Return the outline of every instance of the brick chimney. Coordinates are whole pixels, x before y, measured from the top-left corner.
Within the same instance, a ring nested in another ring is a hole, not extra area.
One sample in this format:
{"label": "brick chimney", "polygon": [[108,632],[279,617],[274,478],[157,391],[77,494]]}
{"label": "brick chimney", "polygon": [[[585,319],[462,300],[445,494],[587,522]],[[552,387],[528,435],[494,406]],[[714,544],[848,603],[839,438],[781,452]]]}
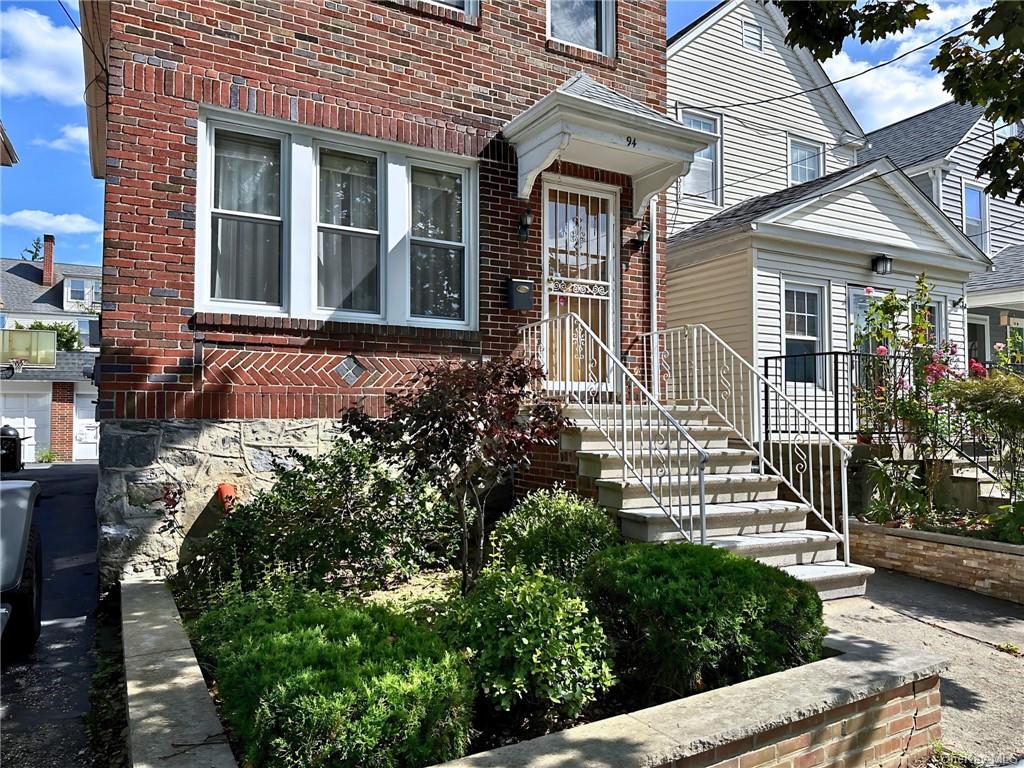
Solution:
{"label": "brick chimney", "polygon": [[43,250],[42,283],[45,286],[53,286],[53,272],[55,237],[51,234],[44,234],[43,238],[44,244]]}

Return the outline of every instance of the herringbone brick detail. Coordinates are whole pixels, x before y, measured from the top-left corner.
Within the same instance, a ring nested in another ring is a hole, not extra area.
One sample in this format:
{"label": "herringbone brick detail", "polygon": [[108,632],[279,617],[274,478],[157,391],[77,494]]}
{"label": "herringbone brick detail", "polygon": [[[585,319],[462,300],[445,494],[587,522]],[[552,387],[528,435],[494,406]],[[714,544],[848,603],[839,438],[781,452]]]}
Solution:
{"label": "herringbone brick detail", "polygon": [[392,358],[356,357],[366,370],[355,383],[349,384],[335,369],[350,356],[342,354],[322,354],[266,352],[224,349],[213,349],[204,354],[204,386],[230,386],[235,391],[242,391],[246,388],[257,388],[262,392],[271,392],[277,388],[323,390],[332,394],[340,389],[387,390],[405,386],[425,361],[417,358]]}

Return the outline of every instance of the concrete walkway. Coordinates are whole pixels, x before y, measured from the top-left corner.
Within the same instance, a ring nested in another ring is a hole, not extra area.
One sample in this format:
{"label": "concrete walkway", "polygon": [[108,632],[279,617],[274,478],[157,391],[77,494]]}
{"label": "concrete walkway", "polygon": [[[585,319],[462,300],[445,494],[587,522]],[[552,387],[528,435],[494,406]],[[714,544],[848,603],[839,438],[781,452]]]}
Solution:
{"label": "concrete walkway", "polygon": [[0,764],[28,768],[85,768],[92,763],[83,716],[89,709],[88,694],[94,663],[92,650],[97,602],[96,525],[94,505],[97,483],[97,464],[30,465],[9,479],[37,480],[41,486],[41,497],[33,518],[42,540],[44,572],[41,634],[35,652],[28,659],[6,660],[2,670],[2,703],[0,707],[0,729],[2,733]]}
{"label": "concrete walkway", "polygon": [[881,570],[868,579],[867,595],[825,603],[825,621],[830,628],[909,648],[926,649],[948,658],[951,666],[942,677],[943,743],[953,749],[968,753],[986,765],[1004,765],[1024,758],[1024,657],[998,650],[997,646],[1012,644],[1024,651],[1024,606],[986,597],[967,591]]}

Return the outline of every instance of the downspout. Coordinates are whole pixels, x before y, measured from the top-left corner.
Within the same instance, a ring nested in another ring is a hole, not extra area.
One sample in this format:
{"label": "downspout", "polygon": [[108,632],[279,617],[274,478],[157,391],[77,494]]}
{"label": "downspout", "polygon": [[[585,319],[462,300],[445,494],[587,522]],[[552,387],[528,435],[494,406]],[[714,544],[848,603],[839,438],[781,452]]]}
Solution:
{"label": "downspout", "polygon": [[649,288],[650,292],[650,330],[653,334],[647,337],[651,340],[650,347],[650,358],[649,362],[651,374],[651,392],[660,403],[660,387],[659,354],[660,340],[656,333],[658,329],[658,318],[657,299],[658,291],[657,268],[657,253],[659,233],[657,210],[658,197],[656,194],[651,200],[649,206],[649,214],[651,221],[652,236],[650,242]]}

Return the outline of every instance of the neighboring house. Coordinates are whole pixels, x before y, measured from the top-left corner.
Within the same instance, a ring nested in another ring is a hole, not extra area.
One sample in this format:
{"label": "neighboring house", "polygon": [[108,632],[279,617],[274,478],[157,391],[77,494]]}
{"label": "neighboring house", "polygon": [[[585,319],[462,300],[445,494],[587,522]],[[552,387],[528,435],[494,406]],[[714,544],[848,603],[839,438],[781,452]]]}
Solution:
{"label": "neighboring house", "polygon": [[[57,262],[54,258],[55,241],[52,235],[44,235],[43,260],[2,259],[0,277],[0,356],[6,365],[12,359],[25,359],[24,369],[0,385],[0,423],[16,427],[24,438],[23,453],[30,462],[44,449],[52,450],[61,461],[97,459],[99,437],[95,403],[98,395],[91,378],[98,349],[89,346],[89,321],[95,320],[100,304],[101,267]],[[17,326],[27,328],[36,321],[47,323],[68,323],[78,329],[84,349],[78,352],[54,351],[52,336],[46,332],[16,331]]]}
{"label": "neighboring house", "polygon": [[[445,356],[479,358],[510,353],[521,344],[521,328],[542,318],[578,311],[611,350],[628,352],[661,318],[664,213],[650,202],[681,175],[711,138],[665,116],[664,3],[479,2],[475,0],[243,4],[213,0],[166,13],[145,0],[82,1],[88,103],[106,105],[89,113],[93,174],[106,179],[100,411],[103,420],[99,503],[105,558],[132,559],[137,568],[173,568],[178,543],[221,482],[235,482],[244,496],[291,447],[315,450],[330,436],[331,420],[356,403],[379,412],[386,392],[402,385],[419,364]],[[104,59],[111,87],[107,90],[94,50]]]}
{"label": "neighboring house", "polygon": [[[993,259],[993,270],[972,275],[967,287],[967,352],[971,358],[984,362],[993,361],[992,344],[1006,343],[1011,329],[1024,332],[1024,208],[1009,199],[992,198],[984,192],[990,178],[977,175],[978,164],[995,142],[1022,130],[1021,123],[997,128],[985,118],[981,107],[950,102],[869,133],[871,147],[860,154],[862,158],[887,157],[905,169],[907,174],[977,246]],[[1020,355],[1019,345],[1014,344],[1013,354]]]}
{"label": "neighboring house", "polygon": [[2,122],[0,120],[0,166],[13,166],[19,162],[19,158]]}
{"label": "neighboring house", "polygon": [[[705,160],[711,183],[699,190],[693,186],[698,167],[682,181],[668,208],[671,235],[668,246],[667,326],[703,322],[771,379],[785,385],[807,405],[835,413],[841,388],[831,380],[852,375],[857,349],[854,339],[872,295],[912,288],[916,275],[925,272],[934,287],[934,323],[938,337],[964,347],[966,334],[963,294],[970,275],[984,271],[990,261],[901,170],[883,157],[865,161],[864,134],[812,56],[785,45],[785,20],[777,10],[753,0],[727,0],[675,36],[669,44],[669,104],[688,125],[704,114],[720,138]],[[701,191],[718,190],[702,200]]]}

